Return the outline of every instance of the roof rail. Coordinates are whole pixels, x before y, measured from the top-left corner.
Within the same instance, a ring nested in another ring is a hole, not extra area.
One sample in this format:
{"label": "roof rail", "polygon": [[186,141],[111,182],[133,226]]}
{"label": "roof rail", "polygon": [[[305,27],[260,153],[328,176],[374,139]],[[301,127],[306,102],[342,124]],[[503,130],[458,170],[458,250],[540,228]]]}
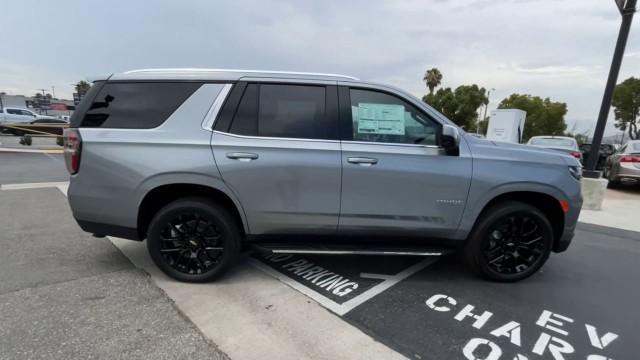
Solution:
{"label": "roof rail", "polygon": [[337,77],[354,80],[359,80],[358,78],[351,76],[337,74],[302,72],[279,71],[267,70],[256,70],[234,69],[219,69],[197,68],[151,68],[149,69],[137,69],[124,72],[124,74],[130,74],[150,72],[163,73],[197,72],[226,72],[249,73],[283,74],[296,75],[324,76],[330,77]]}

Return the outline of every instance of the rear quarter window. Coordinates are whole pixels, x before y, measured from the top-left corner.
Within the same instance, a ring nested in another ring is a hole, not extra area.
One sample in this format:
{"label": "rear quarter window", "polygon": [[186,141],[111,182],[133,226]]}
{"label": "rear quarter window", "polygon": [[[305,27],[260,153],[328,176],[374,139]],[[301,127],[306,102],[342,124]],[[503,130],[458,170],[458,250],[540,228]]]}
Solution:
{"label": "rear quarter window", "polygon": [[91,90],[97,94],[93,97],[87,97],[79,107],[77,112],[81,112],[81,119],[73,119],[82,127],[120,128],[129,129],[147,129],[159,126],[190,96],[203,84],[200,83],[186,82],[107,82],[99,88],[94,89],[96,85]]}

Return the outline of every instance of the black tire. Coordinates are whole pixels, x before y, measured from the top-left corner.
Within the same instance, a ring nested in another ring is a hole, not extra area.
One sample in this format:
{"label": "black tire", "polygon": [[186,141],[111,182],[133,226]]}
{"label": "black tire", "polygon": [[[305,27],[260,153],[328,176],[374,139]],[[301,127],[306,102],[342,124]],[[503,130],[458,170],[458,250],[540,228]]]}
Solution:
{"label": "black tire", "polygon": [[620,187],[620,183],[614,179],[611,179],[611,169],[609,168],[605,168],[603,172],[603,177],[607,179],[608,180],[607,187],[613,189],[618,188]]}
{"label": "black tire", "polygon": [[538,209],[525,203],[514,201],[507,201],[495,205],[484,211],[478,220],[464,249],[465,259],[472,269],[484,277],[498,282],[514,282],[527,278],[539,270],[547,260],[550,254],[553,243],[553,230],[549,219]]}
{"label": "black tire", "polygon": [[231,215],[225,208],[203,198],[190,197],[174,201],[165,206],[156,213],[149,226],[147,234],[147,247],[151,257],[156,265],[167,275],[177,280],[187,282],[209,282],[219,277],[233,265],[237,259],[241,244],[241,234],[239,226]]}

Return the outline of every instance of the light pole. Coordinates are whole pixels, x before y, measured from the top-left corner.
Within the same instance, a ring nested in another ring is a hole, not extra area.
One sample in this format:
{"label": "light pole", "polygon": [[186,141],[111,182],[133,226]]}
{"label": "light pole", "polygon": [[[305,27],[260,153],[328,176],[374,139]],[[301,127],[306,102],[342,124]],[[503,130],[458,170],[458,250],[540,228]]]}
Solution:
{"label": "light pole", "polygon": [[597,122],[592,141],[591,147],[587,161],[586,168],[584,172],[584,176],[590,178],[600,178],[601,172],[595,170],[596,166],[600,147],[608,115],[611,105],[612,98],[616,83],[619,73],[631,25],[636,8],[637,0],[615,0],[622,15],[622,20],[615,49],[605,90]]}
{"label": "light pole", "polygon": [[[490,95],[492,91],[495,91],[495,88],[492,88],[488,91],[487,96],[487,103],[485,104],[484,113],[482,120],[486,120],[486,116],[488,107],[488,105],[490,102]],[[480,119],[477,124],[476,134],[477,132],[479,135],[479,129]]]}

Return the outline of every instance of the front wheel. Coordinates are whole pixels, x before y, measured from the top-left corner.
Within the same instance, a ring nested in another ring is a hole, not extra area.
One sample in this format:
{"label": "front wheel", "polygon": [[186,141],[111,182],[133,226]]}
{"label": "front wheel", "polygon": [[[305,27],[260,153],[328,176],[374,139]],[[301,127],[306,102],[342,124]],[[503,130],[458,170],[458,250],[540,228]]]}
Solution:
{"label": "front wheel", "polygon": [[163,207],[154,217],[149,226],[147,237],[147,246],[151,257],[156,265],[167,275],[178,280],[188,282],[205,282],[213,280],[221,275],[233,265],[239,253],[241,237],[238,225],[234,219],[225,208],[201,198],[186,198],[177,200]]}
{"label": "front wheel", "polygon": [[538,209],[528,204],[514,201],[510,201],[496,205],[485,211],[477,223],[464,249],[465,256],[470,266],[481,275],[492,280],[503,282],[510,282],[522,280],[530,276],[540,269],[549,257],[553,242],[553,230],[548,218]]}

